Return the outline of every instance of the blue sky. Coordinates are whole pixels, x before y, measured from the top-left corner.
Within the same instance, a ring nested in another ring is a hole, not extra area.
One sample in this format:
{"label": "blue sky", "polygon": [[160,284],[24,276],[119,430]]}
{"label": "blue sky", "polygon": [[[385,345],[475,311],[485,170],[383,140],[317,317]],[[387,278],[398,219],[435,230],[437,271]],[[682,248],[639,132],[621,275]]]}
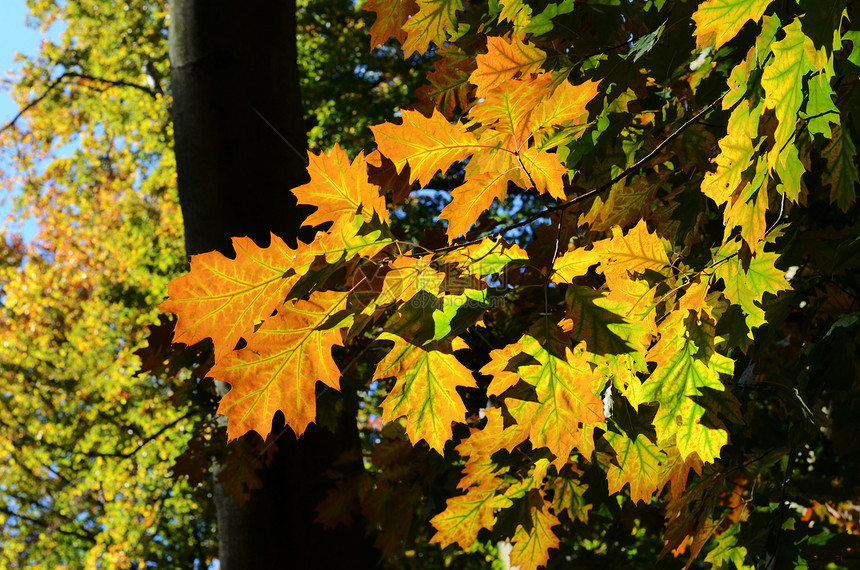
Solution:
{"label": "blue sky", "polygon": [[[19,52],[28,55],[35,55],[38,51],[41,35],[38,29],[26,27],[26,19],[28,13],[25,0],[3,0],[0,9],[0,76],[5,78],[9,71],[18,67],[15,61],[15,54]],[[5,125],[18,111],[18,106],[11,100],[8,91],[0,90],[0,125]],[[15,224],[7,226],[10,230],[23,232],[25,237],[29,242],[35,232],[35,226],[31,223],[23,225]],[[8,205],[0,202],[0,220],[4,220],[9,212]]]}

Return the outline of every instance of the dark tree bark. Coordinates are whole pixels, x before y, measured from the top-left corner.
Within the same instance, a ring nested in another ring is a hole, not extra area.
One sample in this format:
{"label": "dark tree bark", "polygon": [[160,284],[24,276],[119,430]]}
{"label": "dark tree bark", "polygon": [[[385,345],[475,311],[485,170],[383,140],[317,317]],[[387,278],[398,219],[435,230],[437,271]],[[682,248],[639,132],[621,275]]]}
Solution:
{"label": "dark tree bark", "polygon": [[[180,200],[184,217],[187,254],[217,250],[232,256],[231,236],[249,236],[262,246],[268,245],[270,231],[294,245],[307,210],[299,209],[290,189],[306,182],[306,134],[303,127],[295,39],[295,0],[252,0],[237,3],[224,0],[175,0],[171,2],[170,56],[175,146]],[[316,504],[329,490],[330,482],[324,473],[343,452],[359,445],[353,406],[345,405],[336,434],[313,426],[297,441],[291,432],[278,439],[278,456],[261,475],[265,485],[241,508],[216,487],[221,568],[225,570],[284,568],[367,568],[375,566],[379,558],[360,522],[328,532],[314,522]],[[361,469],[360,461],[348,468]]]}

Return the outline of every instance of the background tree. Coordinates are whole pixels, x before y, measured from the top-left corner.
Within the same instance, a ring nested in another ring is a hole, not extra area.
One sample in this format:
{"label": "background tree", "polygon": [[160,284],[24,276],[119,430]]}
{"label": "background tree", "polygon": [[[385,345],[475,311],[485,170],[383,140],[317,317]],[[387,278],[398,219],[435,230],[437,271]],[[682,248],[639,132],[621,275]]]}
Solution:
{"label": "background tree", "polygon": [[[154,307],[164,297],[166,283],[186,266],[173,154],[172,91],[167,51],[167,3],[147,0],[118,5],[96,0],[71,3],[32,3],[33,21],[45,29],[56,22],[62,31],[56,41],[46,38],[39,53],[11,81],[23,114],[2,125],[3,181],[16,205],[15,217],[35,219],[40,231],[31,243],[6,233],[2,271],[2,349],[3,406],[0,412],[2,463],[2,567],[18,564],[127,566],[143,562],[169,567],[206,567],[217,553],[212,492],[209,464],[223,449],[223,437],[209,420],[214,392],[197,378],[206,353],[197,351],[164,363],[165,355],[154,350],[138,352],[145,344],[147,325],[159,322]],[[371,104],[352,108],[373,110],[372,118],[352,117],[358,128],[388,115],[418,78],[399,58],[352,59],[357,50],[340,53],[341,46],[367,45],[365,19],[347,2],[324,2],[325,12],[304,2],[296,13],[301,23],[300,45],[314,44],[314,78],[306,71],[304,81],[339,101],[359,96]],[[305,122],[321,125],[338,120],[330,110],[318,117],[308,105]],[[148,86],[144,68],[152,66],[160,77],[161,94]],[[361,63],[367,71],[353,80],[330,80],[338,73],[354,72]],[[279,149],[284,142],[255,115]],[[307,48],[300,52],[304,69],[311,69]],[[391,88],[380,88],[375,74],[384,75]],[[318,39],[323,29],[330,37],[326,43]],[[311,143],[321,144],[322,131]]]}

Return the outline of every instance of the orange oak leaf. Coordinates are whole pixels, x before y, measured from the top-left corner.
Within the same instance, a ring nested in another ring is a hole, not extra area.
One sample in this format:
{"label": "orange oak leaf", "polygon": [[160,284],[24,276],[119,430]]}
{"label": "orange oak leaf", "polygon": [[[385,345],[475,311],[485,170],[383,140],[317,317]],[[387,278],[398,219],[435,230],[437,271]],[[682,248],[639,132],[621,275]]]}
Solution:
{"label": "orange oak leaf", "polygon": [[208,337],[213,339],[216,361],[233,350],[240,339],[251,334],[256,323],[270,316],[277,306],[281,304],[298,277],[290,270],[313,259],[313,255],[291,249],[279,238],[272,234],[269,248],[260,248],[248,237],[232,239],[237,258],[231,259],[216,251],[192,256],[190,272],[168,283],[169,298],[160,305],[159,309],[178,315],[173,342],[191,345]]}
{"label": "orange oak leaf", "polygon": [[504,427],[501,408],[490,408],[484,411],[487,421],[483,429],[471,428],[469,436],[461,441],[457,448],[458,453],[466,459],[462,477],[458,483],[457,487],[464,490],[475,485],[490,489],[496,482],[496,476],[502,474],[507,468],[498,466],[492,461],[491,456],[498,451],[504,449],[510,451],[524,439],[519,426]]}
{"label": "orange oak leaf", "polygon": [[487,53],[475,57],[477,68],[471,75],[471,82],[477,86],[478,96],[483,97],[492,89],[501,85],[519,74],[524,75],[539,72],[546,58],[545,52],[529,44],[524,43],[515,38],[507,39],[495,36],[487,37]]}
{"label": "orange oak leaf", "polygon": [[543,194],[549,194],[552,198],[563,200],[565,196],[563,177],[567,174],[567,170],[560,162],[556,154],[538,151],[534,146],[520,151],[519,159],[529,179],[537,191]]}
{"label": "orange oak leaf", "polygon": [[349,221],[359,213],[366,222],[370,222],[375,212],[382,222],[388,222],[389,217],[384,198],[379,195],[378,187],[368,183],[367,164],[361,152],[351,164],[345,151],[336,144],[328,154],[315,155],[310,152],[308,171],[311,178],[310,182],[292,190],[300,204],[312,204],[320,208],[305,220],[305,225],[315,226],[331,221],[337,226]]}
{"label": "orange oak leaf", "polygon": [[383,410],[382,421],[389,422],[406,415],[408,436],[414,445],[423,438],[434,449],[442,455],[446,442],[452,438],[451,422],[461,422],[465,419],[466,408],[456,390],[457,386],[476,387],[471,371],[461,364],[454,355],[433,347],[433,344],[422,347],[415,346],[390,333],[382,333],[378,339],[394,341],[394,346],[377,366],[374,381],[392,377],[396,378],[396,383],[380,406]]}
{"label": "orange oak leaf", "polygon": [[562,81],[552,92],[552,94],[542,100],[532,113],[530,127],[531,131],[535,133],[537,139],[544,140],[553,134],[556,128],[574,127],[584,125],[588,119],[588,113],[586,106],[594,99],[598,92],[598,81],[586,81],[578,85],[574,85],[566,81]]}
{"label": "orange oak leaf", "polygon": [[277,315],[265,321],[259,329],[249,337],[247,346],[217,361],[209,374],[214,378],[230,384],[232,388],[220,402],[218,413],[228,417],[228,439],[232,440],[252,430],[265,437],[270,433],[272,417],[280,410],[297,436],[302,434],[309,423],[316,420],[316,382],[320,382],[339,390],[340,372],[331,355],[332,346],[341,344],[340,328],[321,328],[337,311],[346,308],[347,293],[341,292],[312,293],[309,299],[289,302],[279,308]]}
{"label": "orange oak leaf", "polygon": [[483,101],[473,107],[470,112],[471,117],[483,125],[510,137],[503,144],[503,148],[513,151],[518,151],[524,148],[533,131],[531,116],[542,100],[552,92],[551,74],[542,74],[530,80],[510,79],[485,94]]}
{"label": "orange oak leaf", "polygon": [[380,152],[393,161],[400,173],[408,163],[411,173],[409,182],[419,181],[422,186],[426,186],[438,170],[444,171],[453,163],[469,156],[485,146],[479,144],[475,136],[458,123],[452,124],[435,108],[429,119],[417,111],[404,110],[402,114],[403,122],[400,126],[388,123],[371,127]]}
{"label": "orange oak leaf", "polygon": [[448,225],[447,234],[450,241],[467,232],[471,226],[480,216],[483,212],[490,208],[494,200],[504,201],[507,189],[507,184],[510,178],[509,172],[488,172],[469,177],[464,184],[454,189],[451,193],[451,202],[440,212],[439,219],[448,219]]}
{"label": "orange oak leaf", "polygon": [[507,389],[512,387],[518,382],[520,377],[517,371],[517,367],[513,359],[524,353],[524,348],[522,344],[518,342],[507,345],[502,348],[494,350],[490,352],[490,362],[485,365],[480,369],[480,373],[486,375],[491,375],[493,379],[487,389],[488,395],[500,395]]}

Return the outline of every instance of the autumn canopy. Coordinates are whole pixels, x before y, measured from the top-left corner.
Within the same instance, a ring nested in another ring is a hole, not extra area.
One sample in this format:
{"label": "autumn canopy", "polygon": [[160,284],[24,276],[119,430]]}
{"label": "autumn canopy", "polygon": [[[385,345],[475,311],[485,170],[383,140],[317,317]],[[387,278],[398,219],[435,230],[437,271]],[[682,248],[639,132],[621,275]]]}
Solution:
{"label": "autumn canopy", "polygon": [[313,239],[293,243],[272,233],[269,244],[234,235],[232,257],[216,250],[192,256],[189,270],[170,281],[159,309],[174,324],[170,358],[194,360],[193,375],[230,385],[216,412],[226,418],[226,439],[252,451],[228,456],[231,490],[240,502],[252,492],[255,469],[286,429],[301,437],[312,424],[331,429],[347,394],[358,394],[363,472],[330,475],[332,491],[317,509],[317,523],[332,528],[362,520],[390,567],[480,567],[509,546],[508,568],[626,567],[851,568],[860,558],[860,389],[856,348],[860,339],[860,225],[856,197],[860,178],[854,138],[860,136],[860,15],[854,3],[756,0],[551,2],[439,0],[368,0],[370,50],[404,59],[423,83],[390,120],[371,126],[362,151],[348,142],[314,146],[308,157],[309,182],[291,190],[300,204],[315,208],[304,223]]}

